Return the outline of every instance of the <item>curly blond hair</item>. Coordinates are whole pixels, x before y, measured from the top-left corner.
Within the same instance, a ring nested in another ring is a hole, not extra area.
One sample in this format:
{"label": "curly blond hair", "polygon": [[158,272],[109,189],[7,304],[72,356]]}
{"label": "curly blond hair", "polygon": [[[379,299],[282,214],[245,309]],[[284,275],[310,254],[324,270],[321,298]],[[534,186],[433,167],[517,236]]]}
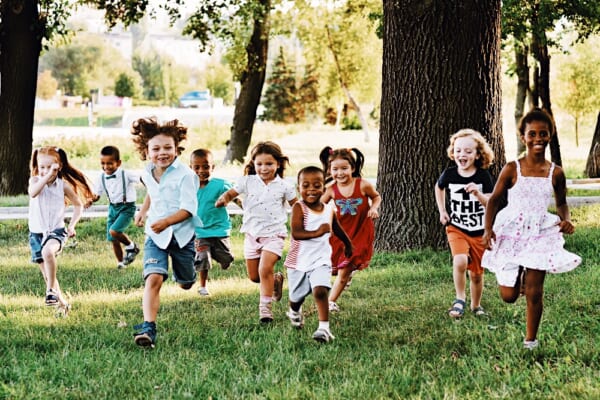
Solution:
{"label": "curly blond hair", "polygon": [[454,147],[455,141],[459,138],[470,137],[477,143],[477,151],[480,157],[475,162],[476,166],[483,169],[487,169],[492,163],[494,159],[493,151],[483,136],[478,131],[471,129],[462,129],[454,133],[450,138],[450,144],[447,149],[447,154],[450,159],[454,161]]}

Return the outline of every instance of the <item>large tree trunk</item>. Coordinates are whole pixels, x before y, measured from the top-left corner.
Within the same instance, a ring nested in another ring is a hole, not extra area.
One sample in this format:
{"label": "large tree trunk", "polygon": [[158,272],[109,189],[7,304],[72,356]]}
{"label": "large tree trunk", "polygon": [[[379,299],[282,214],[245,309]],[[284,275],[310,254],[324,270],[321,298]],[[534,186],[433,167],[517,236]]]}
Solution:
{"label": "large tree trunk", "polygon": [[586,164],[585,172],[585,176],[591,178],[595,178],[600,177],[600,112],[597,117],[597,121],[591,145],[589,153]]}
{"label": "large tree trunk", "polygon": [[518,157],[525,151],[525,146],[521,139],[518,129],[519,122],[524,114],[525,104],[530,90],[528,56],[528,48],[524,45],[515,43],[515,51],[516,73],[518,79],[514,113],[515,125],[515,134],[517,146],[515,156]]}
{"label": "large tree trunk", "polygon": [[246,70],[241,79],[241,87],[239,96],[236,102],[230,140],[227,146],[225,162],[237,161],[243,162],[251,141],[257,108],[259,104],[265,79],[268,49],[269,24],[269,14],[271,7],[271,0],[260,0],[261,10],[254,18],[254,26],[251,38],[246,48],[248,62]]}
{"label": "large tree trunk", "polygon": [[28,166],[31,154],[38,61],[41,48],[41,24],[38,18],[37,0],[16,0],[10,2],[4,1],[0,2],[2,21],[2,32],[0,32],[0,137],[2,144],[0,151],[0,195],[18,195],[26,192],[29,173]]}
{"label": "large tree trunk", "polygon": [[505,159],[501,129],[500,43],[500,0],[472,0],[457,2],[425,2],[418,0],[395,1],[384,0],[383,74],[378,176],[376,185],[382,196],[381,215],[376,227],[376,249],[382,251],[398,251],[411,248],[440,247],[446,243],[444,231],[440,224],[434,197],[434,185],[442,171],[450,162],[446,154],[449,136],[461,128],[472,128],[480,131],[487,139],[495,152],[496,159],[492,174],[497,174]]}

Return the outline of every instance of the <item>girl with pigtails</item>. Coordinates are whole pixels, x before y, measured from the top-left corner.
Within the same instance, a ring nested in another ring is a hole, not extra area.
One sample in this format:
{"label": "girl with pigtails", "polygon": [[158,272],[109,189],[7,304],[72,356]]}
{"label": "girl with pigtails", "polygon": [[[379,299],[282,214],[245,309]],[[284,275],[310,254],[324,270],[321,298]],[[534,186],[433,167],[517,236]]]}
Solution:
{"label": "girl with pigtails", "polygon": [[364,164],[364,156],[361,151],[356,148],[335,150],[328,146],[321,151],[319,157],[323,165],[328,181],[334,181],[327,188],[321,199],[324,204],[333,200],[336,207],[336,211],[340,224],[351,240],[354,250],[351,257],[346,257],[344,253],[344,244],[333,234],[330,240],[332,248],[332,275],[337,275],[329,297],[329,310],[333,312],[339,311],[337,300],[345,289],[349,285],[354,272],[367,268],[373,253],[374,229],[373,219],[380,217],[378,211],[381,201],[380,195],[371,183],[361,178],[361,171]]}
{"label": "girl with pigtails", "polygon": [[[56,307],[64,316],[68,313],[71,307],[62,294],[57,277],[57,264],[56,257],[61,251],[65,244],[67,239],[76,235],[75,227],[80,218],[84,204],[90,204],[93,196],[89,181],[85,175],[69,163],[65,151],[57,147],[49,146],[34,150],[31,159],[31,175],[28,186],[29,202],[29,243],[33,262],[38,264],[46,285],[45,305]],[[73,205],[73,213],[68,225],[64,227],[65,207],[68,201]]]}

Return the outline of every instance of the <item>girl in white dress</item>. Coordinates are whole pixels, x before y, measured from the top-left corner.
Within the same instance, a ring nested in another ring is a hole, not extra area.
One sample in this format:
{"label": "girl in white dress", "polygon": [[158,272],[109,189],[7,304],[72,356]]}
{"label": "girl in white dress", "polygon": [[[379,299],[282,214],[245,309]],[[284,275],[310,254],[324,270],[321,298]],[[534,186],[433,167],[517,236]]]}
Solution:
{"label": "girl in white dress", "polygon": [[[537,107],[524,116],[519,125],[520,136],[527,149],[526,155],[514,162],[508,163],[502,170],[486,207],[483,241],[486,248],[482,261],[483,266],[496,274],[502,299],[509,303],[514,303],[522,292],[527,298],[525,349],[532,349],[538,346],[537,334],[543,310],[543,286],[546,273],[558,273],[570,271],[578,266],[581,261],[580,257],[564,249],[563,233],[572,234],[574,230],[566,200],[566,179],[562,168],[545,159],[545,152],[554,131],[554,126],[551,116]],[[557,215],[551,214],[546,210],[554,194]],[[508,205],[499,211],[501,201],[508,196]]]}

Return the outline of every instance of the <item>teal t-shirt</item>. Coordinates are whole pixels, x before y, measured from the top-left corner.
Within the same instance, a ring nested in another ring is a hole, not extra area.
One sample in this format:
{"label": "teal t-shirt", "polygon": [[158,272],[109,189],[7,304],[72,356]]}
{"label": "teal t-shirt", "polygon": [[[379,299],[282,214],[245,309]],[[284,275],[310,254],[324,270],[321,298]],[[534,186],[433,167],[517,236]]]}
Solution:
{"label": "teal t-shirt", "polygon": [[215,207],[215,203],[220,196],[231,188],[232,184],[223,179],[217,178],[211,178],[206,186],[198,189],[197,194],[198,205],[197,214],[202,222],[202,226],[195,229],[196,238],[226,237],[230,236],[232,225],[226,207]]}

